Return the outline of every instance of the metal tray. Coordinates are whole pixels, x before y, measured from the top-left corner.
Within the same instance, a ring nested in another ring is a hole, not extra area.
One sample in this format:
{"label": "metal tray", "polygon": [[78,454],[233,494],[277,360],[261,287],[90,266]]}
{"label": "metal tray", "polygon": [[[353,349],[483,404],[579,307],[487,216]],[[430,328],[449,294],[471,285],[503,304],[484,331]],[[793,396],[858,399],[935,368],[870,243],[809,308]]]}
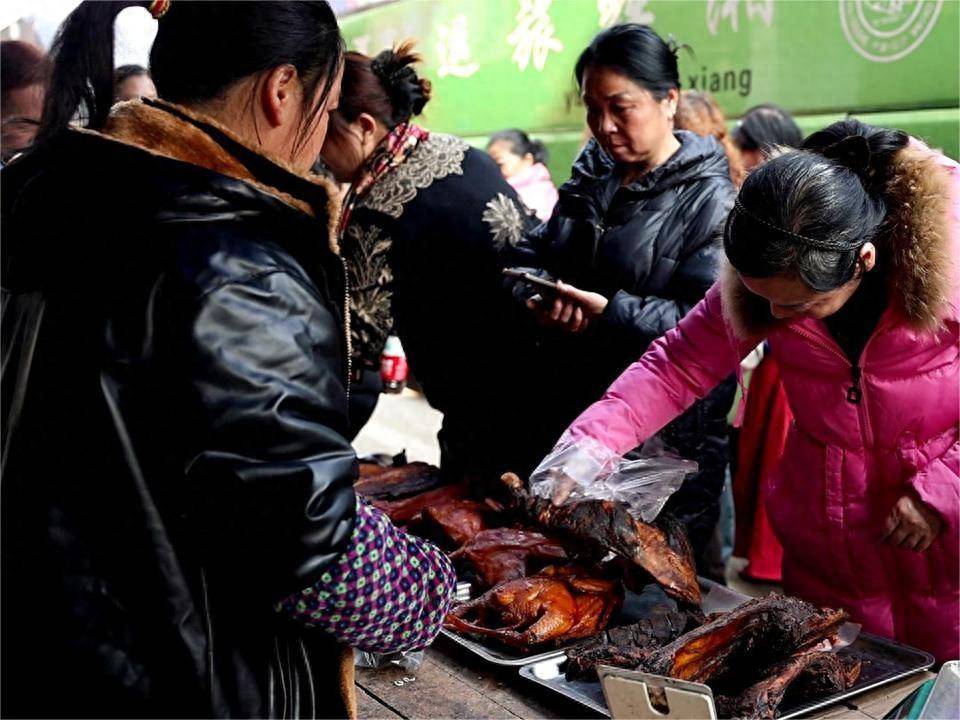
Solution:
{"label": "metal tray", "polygon": [[[571,641],[535,654],[518,652],[509,648],[473,639],[444,628],[441,635],[487,662],[497,665],[511,667],[519,667],[550,658],[556,658],[564,655],[565,651],[589,640],[585,638]],[[666,605],[675,607],[675,603],[656,585],[651,584],[641,593],[626,591],[623,606],[610,623],[610,628],[635,622],[650,615],[652,609]],[[701,584],[705,589],[715,585],[710,580],[701,579]],[[458,594],[461,586],[458,582]]]}
{"label": "metal tray", "polygon": [[[779,720],[796,717],[841,701],[931,667],[935,662],[934,657],[926,652],[866,633],[861,633],[851,645],[840,650],[840,654],[857,656],[863,662],[861,675],[853,686],[845,691],[816,700],[795,704],[784,703],[780,709]],[[568,682],[559,669],[565,656],[555,656],[526,664],[519,669],[522,677],[606,717],[610,717],[599,681],[577,680]]]}

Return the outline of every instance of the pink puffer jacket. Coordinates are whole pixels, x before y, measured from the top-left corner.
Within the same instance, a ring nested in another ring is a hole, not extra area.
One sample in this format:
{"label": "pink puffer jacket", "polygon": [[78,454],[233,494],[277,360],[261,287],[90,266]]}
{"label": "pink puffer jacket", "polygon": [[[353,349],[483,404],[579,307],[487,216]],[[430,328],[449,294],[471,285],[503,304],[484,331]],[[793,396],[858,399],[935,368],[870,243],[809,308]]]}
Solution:
{"label": "pink puffer jacket", "polygon": [[[845,608],[867,630],[931,651],[942,661],[959,657],[960,537],[960,447],[957,442],[960,419],[960,337],[958,263],[960,256],[960,166],[915,144],[898,152],[888,250],[891,276],[890,304],[859,360],[860,402],[847,399],[856,372],[823,323],[812,319],[773,322],[765,302],[747,292],[730,269],[691,313],[614,382],[603,398],[585,411],[567,431],[566,437],[590,436],[621,454],[637,446],[730,374],[759,338],[766,337],[777,361],[795,419],[780,469],[772,483],[766,507],[784,548],[784,590],[822,605]],[[883,524],[896,500],[911,487],[941,514],[946,527],[926,553],[897,549],[881,542]]]}

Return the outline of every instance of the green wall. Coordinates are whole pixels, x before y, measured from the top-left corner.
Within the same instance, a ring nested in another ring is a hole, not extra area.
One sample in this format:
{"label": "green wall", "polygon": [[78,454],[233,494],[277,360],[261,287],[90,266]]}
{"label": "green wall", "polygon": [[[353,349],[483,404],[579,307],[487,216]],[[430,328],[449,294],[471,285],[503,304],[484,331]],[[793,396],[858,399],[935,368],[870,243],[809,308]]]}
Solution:
{"label": "green wall", "polygon": [[777,102],[795,114],[806,131],[850,112],[869,121],[900,127],[957,157],[960,150],[960,71],[960,2],[954,0],[547,0],[398,0],[341,19],[349,47],[373,54],[406,37],[418,38],[424,73],[433,83],[435,95],[421,121],[429,128],[461,135],[480,145],[489,133],[507,127],[520,127],[546,141],[554,156],[550,164],[558,182],[567,176],[570,160],[582,141],[583,119],[571,74],[577,55],[603,25],[626,20],[650,23],[663,36],[671,35],[692,49],[679,51],[682,86],[711,90],[731,119],[760,102]]}

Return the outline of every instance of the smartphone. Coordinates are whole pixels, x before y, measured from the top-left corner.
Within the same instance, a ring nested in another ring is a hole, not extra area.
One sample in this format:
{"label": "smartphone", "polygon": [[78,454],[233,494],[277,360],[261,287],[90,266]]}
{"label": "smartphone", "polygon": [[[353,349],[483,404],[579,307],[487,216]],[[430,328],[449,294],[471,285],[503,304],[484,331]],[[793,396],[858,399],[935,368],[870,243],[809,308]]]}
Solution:
{"label": "smartphone", "polygon": [[558,290],[556,281],[548,280],[523,270],[516,268],[507,268],[502,271],[504,275],[517,278],[531,284],[539,289],[557,294]]}

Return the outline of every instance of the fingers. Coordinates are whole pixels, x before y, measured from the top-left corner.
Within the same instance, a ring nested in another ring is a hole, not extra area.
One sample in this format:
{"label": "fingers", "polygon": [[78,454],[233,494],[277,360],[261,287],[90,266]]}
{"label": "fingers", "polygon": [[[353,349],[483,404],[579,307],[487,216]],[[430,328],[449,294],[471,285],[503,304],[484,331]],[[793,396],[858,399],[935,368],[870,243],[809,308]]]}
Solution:
{"label": "fingers", "polygon": [[921,540],[915,548],[916,551],[920,552],[924,552],[930,547],[936,536],[935,534],[931,534],[921,539]]}
{"label": "fingers", "polygon": [[587,299],[587,293],[571,285],[564,283],[561,281],[557,281],[557,287],[559,294],[578,304],[584,304]]}
{"label": "fingers", "polygon": [[900,523],[899,515],[895,509],[890,514],[885,521],[881,538],[884,541],[889,541],[890,536],[896,531]]}
{"label": "fingers", "polygon": [[574,311],[571,323],[570,332],[577,333],[584,329],[585,317],[582,309],[578,305]]}
{"label": "fingers", "polygon": [[537,311],[542,309],[542,296],[539,294],[535,294],[526,300],[526,307],[531,310]]}
{"label": "fingers", "polygon": [[563,303],[563,307],[560,316],[559,321],[563,324],[570,324],[572,318],[577,307],[574,303],[568,303]]}

